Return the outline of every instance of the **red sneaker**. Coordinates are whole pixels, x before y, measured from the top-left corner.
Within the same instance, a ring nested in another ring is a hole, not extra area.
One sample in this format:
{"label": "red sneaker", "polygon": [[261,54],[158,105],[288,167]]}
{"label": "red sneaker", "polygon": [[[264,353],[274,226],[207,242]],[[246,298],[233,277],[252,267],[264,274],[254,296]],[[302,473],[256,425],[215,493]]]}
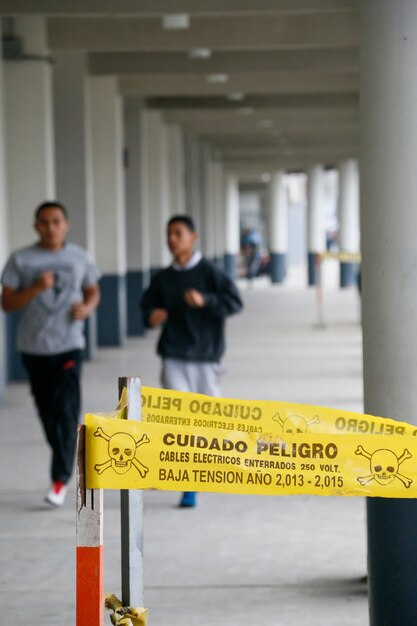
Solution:
{"label": "red sneaker", "polygon": [[66,485],[61,481],[55,481],[52,485],[50,490],[45,497],[45,501],[52,505],[56,507],[60,507],[64,504],[67,491]]}

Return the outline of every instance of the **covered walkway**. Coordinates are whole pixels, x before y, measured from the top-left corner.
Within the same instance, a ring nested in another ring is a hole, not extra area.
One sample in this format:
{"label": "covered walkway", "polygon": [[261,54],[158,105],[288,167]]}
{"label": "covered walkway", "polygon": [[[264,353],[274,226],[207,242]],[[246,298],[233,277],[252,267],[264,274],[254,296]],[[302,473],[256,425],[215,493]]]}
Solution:
{"label": "covered walkway", "polygon": [[[366,588],[359,580],[366,570],[365,508],[361,498],[283,497],[279,498],[202,494],[197,510],[177,510],[178,493],[150,492],[145,494],[145,596],[152,626],[194,626],[255,624],[259,626],[364,626],[368,621]],[[252,290],[244,287],[245,313],[229,321],[228,347],[223,386],[224,396],[286,400],[337,407],[362,411],[361,339],[358,298],[354,290],[337,291],[326,287],[324,296],[326,329],[316,329],[315,291],[299,288],[295,273],[284,287],[271,287],[259,281]],[[9,386],[5,405],[0,411],[0,435],[3,443],[2,468],[0,475],[0,602],[8,623],[27,623],[36,626],[73,626],[75,589],[75,494],[73,485],[63,510],[49,510],[42,502],[46,487],[48,455],[25,383]],[[155,335],[151,333],[144,338],[130,338],[123,348],[100,349],[95,361],[84,366],[84,408],[88,410],[111,410],[116,402],[118,375],[140,375],[146,385],[157,385],[159,364],[154,352]],[[105,492],[105,591],[119,593],[119,524],[118,493]]]}

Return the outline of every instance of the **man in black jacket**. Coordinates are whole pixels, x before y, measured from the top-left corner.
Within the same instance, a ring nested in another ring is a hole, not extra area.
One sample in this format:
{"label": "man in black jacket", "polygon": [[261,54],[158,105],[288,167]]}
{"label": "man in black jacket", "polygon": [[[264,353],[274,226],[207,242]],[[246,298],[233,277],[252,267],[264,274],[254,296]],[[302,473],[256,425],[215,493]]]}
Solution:
{"label": "man in black jacket", "polygon": [[[163,325],[157,350],[163,361],[162,376],[162,384],[166,388],[215,396],[220,396],[220,361],[225,349],[224,328],[226,316],[239,312],[242,307],[242,302],[235,284],[221,271],[203,257],[200,252],[193,250],[198,237],[191,217],[179,215],[169,219],[167,235],[168,246],[173,257],[173,264],[156,274],[143,297],[142,304],[146,326],[154,328]],[[192,507],[196,504],[195,492],[184,492],[179,506]]]}

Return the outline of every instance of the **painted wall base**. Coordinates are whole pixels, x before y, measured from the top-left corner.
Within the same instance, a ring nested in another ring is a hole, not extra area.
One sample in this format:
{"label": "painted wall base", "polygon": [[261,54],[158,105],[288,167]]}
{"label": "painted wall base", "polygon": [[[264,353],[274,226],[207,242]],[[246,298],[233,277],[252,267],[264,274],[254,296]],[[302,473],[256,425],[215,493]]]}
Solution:
{"label": "painted wall base", "polygon": [[[5,378],[7,382],[19,382],[28,380],[27,374],[22,362],[21,356],[16,350],[16,342],[17,330],[20,314],[16,311],[15,313],[7,314],[4,325],[6,338],[5,347],[6,374]],[[88,361],[95,359],[97,344],[97,327],[96,314],[94,313],[86,322],[85,329],[86,347],[83,353],[83,359]],[[0,404],[1,402],[1,378],[0,380]]]}
{"label": "painted wall base", "polygon": [[401,499],[367,498],[368,563],[370,624],[374,626],[385,624],[396,626],[415,623],[417,612],[417,595],[415,591],[415,577],[417,557],[417,538],[415,532],[417,521],[417,499]]}
{"label": "painted wall base", "polygon": [[224,269],[227,275],[234,281],[236,281],[237,276],[236,259],[236,255],[228,254],[226,253],[224,256]]}
{"label": "painted wall base", "polygon": [[146,330],[144,325],[142,313],[140,305],[143,293],[149,282],[149,272],[138,270],[136,271],[129,271],[127,274],[127,330],[128,336],[143,336]]}
{"label": "painted wall base", "polygon": [[17,329],[20,316],[18,312],[6,314],[6,344],[7,366],[7,381],[12,382],[26,381],[28,379],[27,374],[22,362],[20,354],[16,350],[16,343]]}
{"label": "painted wall base", "polygon": [[126,276],[114,275],[105,275],[100,279],[101,301],[97,311],[98,346],[102,347],[111,347],[120,346],[124,343],[126,336]]}
{"label": "painted wall base", "polygon": [[345,262],[340,262],[340,287],[343,288],[350,287],[356,283],[357,271],[358,271],[357,264],[353,263]]}
{"label": "painted wall base", "polygon": [[216,267],[222,271],[225,271],[225,262],[224,257],[214,257],[213,262]]}
{"label": "painted wall base", "polygon": [[6,344],[7,340],[6,331],[6,323],[5,314],[0,310],[0,406],[2,406],[5,399],[6,385],[7,355]]}
{"label": "painted wall base", "polygon": [[308,286],[312,286],[316,285],[317,277],[317,273],[315,263],[315,258],[316,254],[312,252],[308,252]]}
{"label": "painted wall base", "polygon": [[151,267],[150,270],[150,279],[152,279],[160,270],[161,272],[162,267]]}
{"label": "painted wall base", "polygon": [[97,313],[93,312],[90,316],[85,323],[85,335],[86,345],[83,354],[83,360],[87,361],[91,361],[95,359],[97,351]]}
{"label": "painted wall base", "polygon": [[270,258],[270,275],[272,283],[281,283],[285,280],[286,274],[286,254],[282,253],[271,253]]}

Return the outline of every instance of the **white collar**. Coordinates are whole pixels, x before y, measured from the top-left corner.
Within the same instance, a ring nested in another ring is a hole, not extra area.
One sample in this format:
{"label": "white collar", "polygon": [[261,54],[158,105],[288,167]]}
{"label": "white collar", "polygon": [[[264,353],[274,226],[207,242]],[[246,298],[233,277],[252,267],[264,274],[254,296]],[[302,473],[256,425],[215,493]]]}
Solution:
{"label": "white collar", "polygon": [[200,251],[195,251],[190,259],[185,265],[181,265],[176,262],[172,263],[172,268],[177,271],[184,271],[189,270],[193,268],[199,263],[202,258],[202,255]]}

